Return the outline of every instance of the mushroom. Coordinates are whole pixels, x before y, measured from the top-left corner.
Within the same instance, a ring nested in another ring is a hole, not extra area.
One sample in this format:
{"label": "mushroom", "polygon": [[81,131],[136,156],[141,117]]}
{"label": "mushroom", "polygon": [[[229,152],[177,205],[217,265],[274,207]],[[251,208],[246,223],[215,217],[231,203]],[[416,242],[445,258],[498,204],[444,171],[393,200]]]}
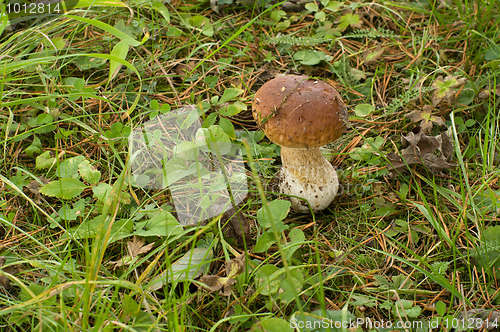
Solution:
{"label": "mushroom", "polygon": [[320,147],[332,142],[342,135],[347,126],[347,111],[346,107],[337,91],[328,83],[301,75],[281,75],[267,82],[257,91],[252,107],[253,117],[270,140],[281,147],[282,168],[279,172],[279,188],[281,193],[291,196],[292,209],[299,211],[306,211],[310,209],[304,199],[308,201],[313,211],[319,211],[324,209],[332,202],[338,191],[338,179],[335,169],[324,157],[321,152]]}

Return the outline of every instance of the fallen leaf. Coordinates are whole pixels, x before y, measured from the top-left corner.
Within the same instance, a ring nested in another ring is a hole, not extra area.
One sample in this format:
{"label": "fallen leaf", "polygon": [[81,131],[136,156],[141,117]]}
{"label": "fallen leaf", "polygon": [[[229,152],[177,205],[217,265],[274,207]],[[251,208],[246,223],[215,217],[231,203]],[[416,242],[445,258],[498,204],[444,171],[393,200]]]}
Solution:
{"label": "fallen leaf", "polygon": [[250,225],[247,219],[239,212],[236,213],[234,207],[224,213],[221,219],[221,223],[224,235],[227,238],[234,238],[238,245],[243,246],[244,242],[248,247],[252,241],[250,233]]}
{"label": "fallen leaf", "polygon": [[441,76],[437,77],[431,86],[435,89],[431,98],[433,107],[437,106],[445,97],[449,105],[455,104],[455,94],[458,88],[462,86],[467,82],[467,78],[459,78],[459,76],[452,76],[450,75],[445,78]]}
{"label": "fallen leaf", "polygon": [[[10,289],[11,285],[10,286],[10,281],[8,277],[2,273],[1,275],[0,273],[0,286],[2,286],[6,289]],[[7,257],[1,256],[0,257],[0,268],[5,264],[6,258]]]}
{"label": "fallen leaf", "polygon": [[110,262],[114,269],[124,266],[132,264],[135,260],[135,258],[141,254],[146,253],[150,251],[154,245],[154,242],[144,246],[145,241],[137,236],[134,236],[132,241],[128,241],[127,244],[128,252],[129,254],[119,259],[120,260]]}
{"label": "fallen leaf", "polygon": [[154,245],[154,242],[144,246],[145,242],[145,241],[137,236],[134,236],[132,241],[128,241],[127,243],[127,247],[129,251],[129,254],[134,258],[140,255],[141,254],[146,253],[150,251]]}
{"label": "fallen leaf", "polygon": [[416,165],[423,165],[431,171],[437,173],[450,168],[458,166],[450,161],[453,153],[453,143],[445,131],[436,136],[429,136],[424,134],[421,127],[417,126],[406,136],[402,136],[401,141],[403,149],[400,155],[394,153],[390,153],[386,156],[389,162],[388,168],[389,172],[395,170],[399,172],[407,170],[407,166]]}
{"label": "fallen leaf", "polygon": [[229,296],[236,282],[235,278],[239,276],[245,269],[244,261],[245,259],[245,254],[243,254],[231,260],[226,262],[225,266],[226,270],[226,277],[224,277],[213,275],[206,275],[201,277],[200,281],[212,292],[220,291],[223,288],[222,296]]}
{"label": "fallen leaf", "polygon": [[422,110],[415,110],[409,113],[406,117],[411,121],[415,123],[419,123],[422,132],[424,133],[429,132],[432,128],[434,123],[440,126],[446,126],[442,118],[436,116],[432,116],[432,106],[428,105],[425,105]]}
{"label": "fallen leaf", "polygon": [[381,57],[384,51],[379,45],[375,50],[365,50],[363,53],[363,55],[364,63],[368,65],[368,64],[372,64],[377,62]]}

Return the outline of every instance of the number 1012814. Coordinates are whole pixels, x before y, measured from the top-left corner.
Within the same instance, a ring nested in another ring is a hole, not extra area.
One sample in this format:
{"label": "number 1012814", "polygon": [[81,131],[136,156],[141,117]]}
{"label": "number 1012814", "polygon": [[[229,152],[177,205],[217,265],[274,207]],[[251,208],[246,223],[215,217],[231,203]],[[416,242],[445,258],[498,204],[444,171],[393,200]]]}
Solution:
{"label": "number 1012814", "polygon": [[9,3],[5,4],[6,13],[9,15],[22,16],[26,15],[27,16],[43,14],[62,14],[64,11],[64,9],[60,2],[50,3],[19,3]]}

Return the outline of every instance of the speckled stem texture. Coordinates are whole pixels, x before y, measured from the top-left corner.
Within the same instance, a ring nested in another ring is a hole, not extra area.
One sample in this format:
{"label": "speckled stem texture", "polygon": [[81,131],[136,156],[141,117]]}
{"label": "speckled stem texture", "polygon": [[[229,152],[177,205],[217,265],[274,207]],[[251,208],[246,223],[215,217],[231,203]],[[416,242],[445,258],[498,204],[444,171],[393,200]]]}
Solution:
{"label": "speckled stem texture", "polygon": [[298,211],[308,211],[309,207],[304,199],[309,202],[313,211],[319,211],[325,209],[332,202],[336,195],[338,190],[338,180],[336,172],[334,168],[323,156],[319,148],[299,149],[281,147],[282,166],[280,173],[280,191],[285,194],[299,197],[303,199],[291,198],[292,208]]}

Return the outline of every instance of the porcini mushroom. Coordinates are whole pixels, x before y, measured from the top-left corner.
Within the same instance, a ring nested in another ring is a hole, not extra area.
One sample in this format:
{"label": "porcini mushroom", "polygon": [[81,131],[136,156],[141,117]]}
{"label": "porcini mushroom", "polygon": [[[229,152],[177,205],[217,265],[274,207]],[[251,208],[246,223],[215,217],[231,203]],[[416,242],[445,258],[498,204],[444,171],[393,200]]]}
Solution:
{"label": "porcini mushroom", "polygon": [[319,211],[324,209],[332,202],[338,191],[338,179],[335,169],[324,157],[319,148],[334,141],[345,131],[347,124],[347,112],[346,107],[337,91],[330,85],[324,81],[311,79],[302,75],[281,75],[265,83],[256,93],[252,108],[254,118],[270,140],[281,147],[282,168],[279,173],[279,186],[281,193],[302,198],[291,197],[292,209],[299,211],[308,211],[308,206],[304,199],[308,201],[314,211]]}

